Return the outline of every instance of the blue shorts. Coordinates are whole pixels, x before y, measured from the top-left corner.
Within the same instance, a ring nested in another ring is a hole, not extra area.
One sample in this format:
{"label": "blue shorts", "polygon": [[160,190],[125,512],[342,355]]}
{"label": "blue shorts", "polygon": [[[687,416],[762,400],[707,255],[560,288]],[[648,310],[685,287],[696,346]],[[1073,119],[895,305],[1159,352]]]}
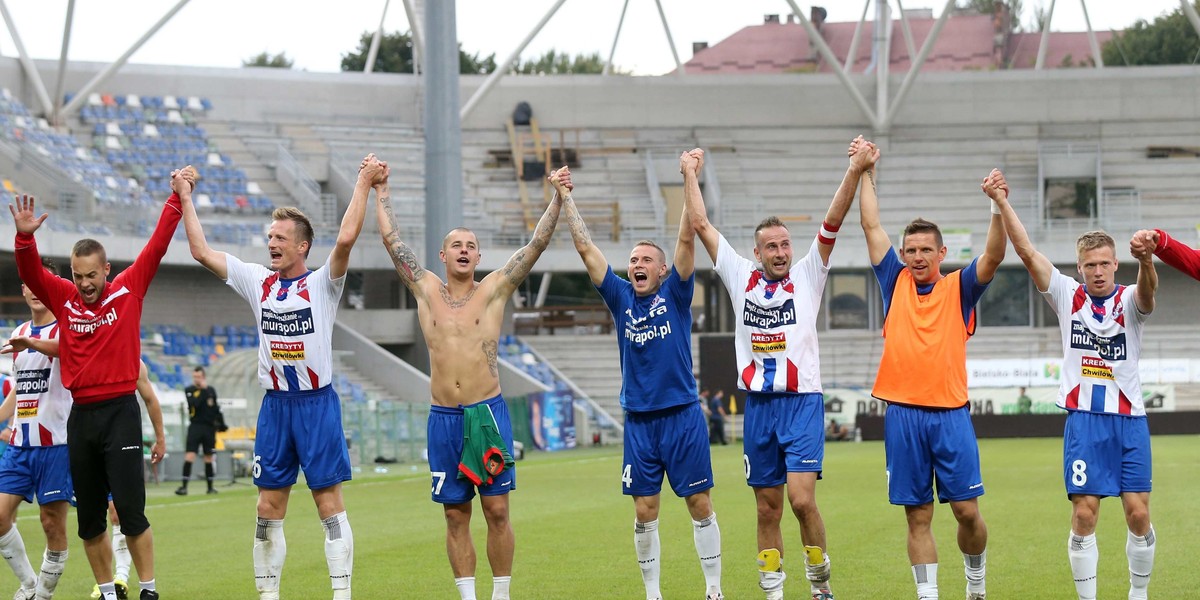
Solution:
{"label": "blue shorts", "polygon": [[936,475],[937,496],[941,503],[973,499],[984,494],[978,448],[968,406],[947,410],[921,408],[890,403],[885,414],[885,448],[890,503],[896,505],[917,506],[933,502],[933,484]]}
{"label": "blue shorts", "polygon": [[678,406],[642,413],[626,412],[624,434],[624,457],[621,478],[623,494],[638,497],[656,496],[661,492],[664,472],[669,479],[672,489],[677,496],[684,497],[712,488],[714,484],[707,422],[698,401]]}
{"label": "blue shorts", "polygon": [[747,484],[756,488],[774,487],[785,484],[788,472],[816,472],[819,479],[823,468],[824,444],[824,402],[822,393],[791,394],[787,393],[752,393],[747,395],[743,425],[743,448]]}
{"label": "blue shorts", "polygon": [[[432,481],[431,496],[434,502],[442,504],[461,504],[474,499],[476,486],[468,479],[457,477],[463,451],[463,408],[432,405],[427,426],[428,457]],[[513,436],[511,420],[507,406],[501,394],[481,402],[489,406],[495,419],[499,432],[511,452],[513,445]],[[494,478],[492,483],[478,486],[479,495],[492,496],[502,495],[516,489],[515,468],[507,468]]]}
{"label": "blue shorts", "polygon": [[296,484],[299,469],[303,468],[308,487],[313,490],[323,489],[351,479],[351,466],[342,423],[340,399],[332,387],[327,386],[316,390],[306,391],[267,391],[259,412],[252,467],[253,481],[256,486],[268,489],[284,488]]}
{"label": "blue shorts", "polygon": [[1065,425],[1063,459],[1064,479],[1068,495],[1077,494],[1111,497],[1127,492],[1150,492],[1152,480],[1151,442],[1146,418],[1078,411],[1069,411]]}
{"label": "blue shorts", "polygon": [[39,506],[58,501],[67,501],[74,504],[74,490],[70,470],[69,454],[66,445],[56,445],[43,447],[29,447],[9,446],[0,459],[0,493],[21,496],[28,502],[33,502],[35,495]]}

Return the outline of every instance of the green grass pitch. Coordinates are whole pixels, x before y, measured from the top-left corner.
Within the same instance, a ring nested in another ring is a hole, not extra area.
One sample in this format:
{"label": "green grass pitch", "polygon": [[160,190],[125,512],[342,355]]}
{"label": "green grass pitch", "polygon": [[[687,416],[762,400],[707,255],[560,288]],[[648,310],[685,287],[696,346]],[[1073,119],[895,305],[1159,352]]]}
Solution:
{"label": "green grass pitch", "polygon": [[[517,542],[512,594],[517,599],[644,598],[632,541],[633,503],[620,494],[621,448],[611,447],[550,454],[535,453],[518,465],[518,489],[512,496],[512,516]],[[985,487],[981,508],[989,527],[988,598],[1074,599],[1075,595],[1066,555],[1070,508],[1063,492],[1060,439],[981,440]],[[405,465],[393,465],[388,474],[364,473],[344,487],[355,543],[354,593],[360,599],[458,599],[444,551],[444,523],[440,508],[429,500],[430,477]],[[818,484],[818,501],[826,523],[833,568],[833,588],[839,599],[903,599],[916,597],[906,554],[903,510],[887,504],[881,442],[827,444],[824,480]],[[204,486],[193,483],[191,497],[172,496],[173,484],[149,485],[148,515],[154,527],[158,587],[164,599],[255,598],[251,554],[256,492],[249,486],[221,487],[219,496],[196,495]],[[1157,598],[1197,597],[1200,581],[1195,560],[1200,524],[1195,517],[1200,440],[1197,436],[1154,437],[1155,488],[1151,507],[1159,543],[1150,595]],[[722,533],[725,596],[731,600],[760,598],[755,565],[755,510],[752,492],[744,485],[740,444],[713,448],[716,483],[713,498]],[[330,598],[321,530],[308,489],[297,486],[285,526],[289,553],[281,582],[284,599]],[[703,583],[684,502],[667,492],[660,517],[664,598],[703,598]],[[1128,589],[1124,522],[1119,499],[1103,501],[1097,539],[1100,547],[1099,598],[1124,598]],[[943,504],[936,509],[935,530],[941,560],[939,579],[942,598],[963,598],[964,583],[951,512]],[[70,515],[71,556],[56,598],[86,598],[93,582]],[[807,598],[797,522],[786,512],[784,525],[787,598]],[[490,598],[491,578],[484,548],[486,528],[477,507],[474,532],[478,555],[477,588],[480,599]],[[34,508],[22,507],[19,525],[36,569],[44,543]],[[17,582],[4,571],[12,590]]]}

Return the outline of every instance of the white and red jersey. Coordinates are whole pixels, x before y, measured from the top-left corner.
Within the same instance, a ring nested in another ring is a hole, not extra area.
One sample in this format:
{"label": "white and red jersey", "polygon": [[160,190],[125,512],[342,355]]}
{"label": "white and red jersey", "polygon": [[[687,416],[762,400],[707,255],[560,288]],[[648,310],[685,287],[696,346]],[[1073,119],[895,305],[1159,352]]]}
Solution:
{"label": "white and red jersey", "polygon": [[1057,406],[1069,410],[1136,416],[1146,416],[1140,385],[1139,366],[1142,331],[1148,316],[1139,311],[1135,303],[1136,286],[1118,286],[1107,298],[1098,298],[1088,295],[1086,287],[1055,269],[1048,290],[1043,293],[1058,316],[1064,352],[1060,389]]}
{"label": "white and red jersey", "polygon": [[315,390],[332,384],[332,333],[339,301],[344,287],[345,277],[330,280],[328,264],[294,279],[282,279],[278,273],[257,264],[247,264],[226,254],[227,284],[250,303],[259,327],[259,380],[264,389],[291,391]]}
{"label": "white and red jersey", "polygon": [[[62,385],[59,360],[29,348],[13,355],[13,376],[15,380],[15,395],[16,405],[10,428],[9,445],[22,447],[39,447],[65,444],[67,435],[67,420],[72,406],[72,396]],[[25,322],[14,330],[12,337],[24,336],[36,339],[57,339],[59,334],[58,322],[56,321],[43,326],[35,326],[30,322]]]}
{"label": "white and red jersey", "polygon": [[737,254],[722,234],[720,240],[715,269],[727,289],[735,315],[735,346],[739,375],[738,388],[746,391],[806,393],[821,392],[816,316],[830,268],[822,262],[815,237],[806,255],[794,262],[788,276],[779,281],[769,281],[753,262]]}

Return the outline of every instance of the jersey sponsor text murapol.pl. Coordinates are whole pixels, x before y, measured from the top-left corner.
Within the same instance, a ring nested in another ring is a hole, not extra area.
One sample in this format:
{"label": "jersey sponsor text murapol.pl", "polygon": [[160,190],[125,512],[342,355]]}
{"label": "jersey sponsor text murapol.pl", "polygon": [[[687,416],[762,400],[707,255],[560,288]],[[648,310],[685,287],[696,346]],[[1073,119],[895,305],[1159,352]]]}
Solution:
{"label": "jersey sponsor text murapol.pl", "polygon": [[115,307],[107,312],[98,316],[86,317],[78,317],[74,315],[69,315],[69,327],[73,332],[83,334],[88,334],[92,333],[102,326],[112,324],[116,322],[118,317]]}
{"label": "jersey sponsor text murapol.pl", "polygon": [[1125,360],[1127,356],[1126,337],[1124,332],[1111,337],[1106,337],[1098,335],[1086,328],[1083,324],[1073,320],[1071,324],[1070,344],[1072,349],[1095,350],[1101,357],[1109,361]]}
{"label": "jersey sponsor text murapol.pl", "polygon": [[15,392],[18,396],[27,395],[35,395],[44,393],[49,390],[50,368],[41,369],[19,370],[17,376],[17,381]]}
{"label": "jersey sponsor text murapol.pl", "polygon": [[289,337],[302,336],[315,332],[311,307],[298,310],[281,313],[276,313],[267,309],[262,309],[262,331],[264,335],[273,335]]}
{"label": "jersey sponsor text murapol.pl", "polygon": [[762,307],[747,299],[744,304],[743,315],[743,321],[746,326],[761,329],[771,329],[786,325],[792,325],[796,323],[796,314],[793,299],[787,299],[781,306],[768,308]]}

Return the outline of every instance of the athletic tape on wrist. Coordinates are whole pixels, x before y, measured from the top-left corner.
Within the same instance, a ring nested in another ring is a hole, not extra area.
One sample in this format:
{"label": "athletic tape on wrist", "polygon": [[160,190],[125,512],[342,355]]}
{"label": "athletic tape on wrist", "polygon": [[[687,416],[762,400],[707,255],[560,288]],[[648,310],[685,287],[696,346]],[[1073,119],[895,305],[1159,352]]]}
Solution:
{"label": "athletic tape on wrist", "polygon": [[991,200],[991,213],[995,215],[1001,214],[1001,210],[998,204],[995,200]]}

